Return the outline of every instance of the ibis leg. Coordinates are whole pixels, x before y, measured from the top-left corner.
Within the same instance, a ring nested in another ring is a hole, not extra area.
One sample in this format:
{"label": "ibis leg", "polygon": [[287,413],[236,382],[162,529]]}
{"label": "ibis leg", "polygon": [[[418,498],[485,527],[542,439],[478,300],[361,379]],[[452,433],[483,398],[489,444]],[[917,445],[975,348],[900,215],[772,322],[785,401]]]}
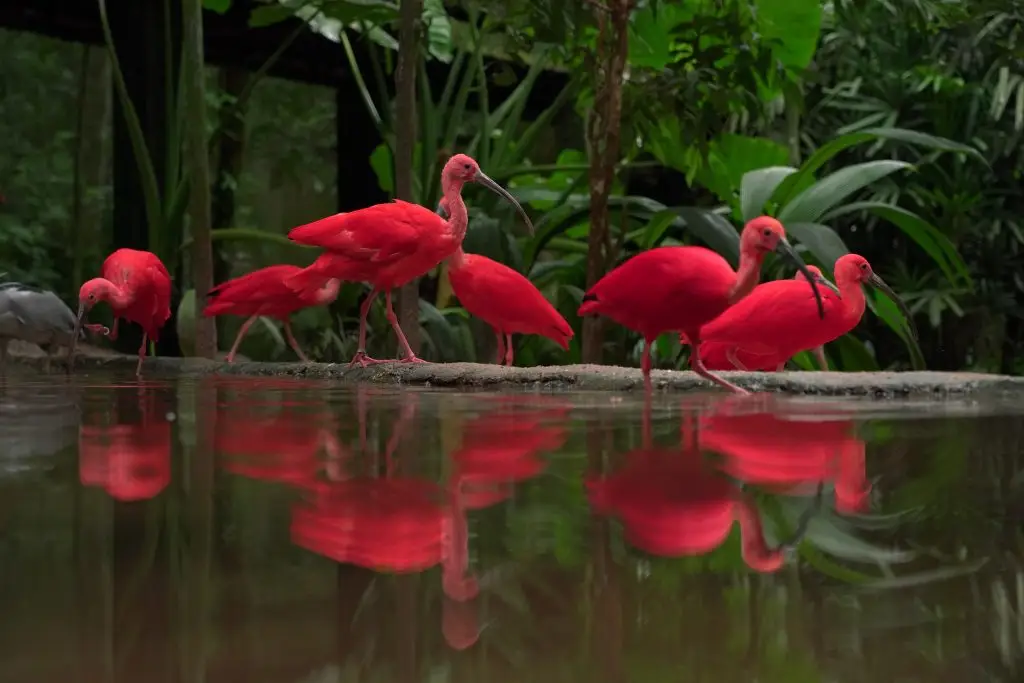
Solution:
{"label": "ibis leg", "polygon": [[496,348],[496,363],[501,366],[504,362],[505,351],[504,346],[504,334],[499,330],[495,328]]}
{"label": "ibis leg", "polygon": [[242,340],[258,317],[256,314],[248,318],[243,324],[239,330],[226,358],[227,363],[232,363]]}
{"label": "ibis leg", "polygon": [[822,371],[828,371],[829,367],[827,359],[825,355],[823,346],[819,346],[812,350],[812,353],[815,357],[819,366]]}
{"label": "ibis leg", "polygon": [[699,355],[699,334],[687,332],[691,342],[691,355],[690,360],[691,368],[696,374],[738,394],[749,394],[748,391],[726,380],[715,375],[706,369]]}
{"label": "ibis leg", "polygon": [[510,367],[513,366],[514,354],[514,347],[511,333],[506,334],[505,355],[505,364]]}
{"label": "ibis leg", "polygon": [[356,353],[350,362],[349,367],[357,363],[362,367],[372,364],[383,362],[369,357],[366,353],[367,319],[372,304],[379,292],[373,288],[361,304],[360,311],[360,322],[358,346]]}
{"label": "ibis leg", "polygon": [[[148,334],[144,331],[138,353],[138,362],[136,372],[136,377],[141,377],[141,373],[143,361],[146,355],[148,338]],[[116,321],[114,329],[116,330]]]}
{"label": "ibis leg", "polygon": [[402,362],[423,363],[427,361],[425,361],[417,357],[411,348],[401,328],[396,314],[393,309],[391,291],[386,292],[386,315],[388,320],[391,324],[398,339],[400,349],[403,353]]}
{"label": "ibis leg", "polygon": [[776,372],[782,372],[785,368],[786,364],[787,363],[783,362],[781,364],[780,362],[776,368]]}
{"label": "ibis leg", "polygon": [[294,336],[289,319],[284,322],[284,329],[287,341],[291,347],[295,352],[301,361],[306,363],[310,362],[309,358],[305,355]]}
{"label": "ibis leg", "polygon": [[112,328],[105,334],[111,341],[115,341],[118,337],[119,322],[120,318],[115,317]]}
{"label": "ibis leg", "polygon": [[6,371],[8,348],[9,339],[2,339],[0,342],[0,377],[6,377]]}
{"label": "ibis leg", "polygon": [[737,370],[744,371],[749,370],[744,365],[738,358],[736,354],[737,350],[735,347],[731,347],[726,351],[726,356],[729,361]]}
{"label": "ibis leg", "polygon": [[[645,339],[644,348],[643,347],[641,366],[644,384],[647,391],[651,391],[653,387],[650,375],[651,371],[651,349],[654,339]],[[695,354],[696,349],[696,345],[691,345],[691,354]]]}

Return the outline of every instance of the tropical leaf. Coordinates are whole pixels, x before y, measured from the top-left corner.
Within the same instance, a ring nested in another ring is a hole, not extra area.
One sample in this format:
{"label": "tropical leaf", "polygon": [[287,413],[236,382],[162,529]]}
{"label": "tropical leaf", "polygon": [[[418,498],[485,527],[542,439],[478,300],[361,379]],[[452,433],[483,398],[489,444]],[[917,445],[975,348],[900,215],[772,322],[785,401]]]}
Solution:
{"label": "tropical leaf", "polygon": [[818,222],[824,214],[847,198],[872,183],[897,171],[913,167],[906,162],[890,160],[881,160],[861,163],[839,169],[800,193],[782,207],[777,217],[784,224],[791,222]]}
{"label": "tropical leaf", "polygon": [[762,214],[766,205],[778,187],[788,176],[798,172],[798,169],[787,166],[773,166],[750,171],[743,175],[740,184],[740,201],[741,219],[745,223]]}
{"label": "tropical leaf", "polygon": [[828,226],[819,223],[805,222],[785,222],[785,228],[787,233],[809,249],[814,256],[827,270],[831,271],[837,259],[843,255],[849,253],[849,250],[837,232]]}

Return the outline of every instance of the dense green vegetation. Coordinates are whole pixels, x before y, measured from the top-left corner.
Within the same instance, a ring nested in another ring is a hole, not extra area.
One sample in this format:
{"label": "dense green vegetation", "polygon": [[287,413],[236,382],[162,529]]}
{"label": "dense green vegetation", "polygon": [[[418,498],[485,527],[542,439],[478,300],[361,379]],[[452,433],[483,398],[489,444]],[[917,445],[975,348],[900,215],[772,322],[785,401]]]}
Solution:
{"label": "dense green vegetation", "polygon": [[[636,336],[615,326],[582,326],[574,312],[589,281],[630,255],[657,244],[704,243],[735,260],[738,225],[762,211],[781,217],[805,258],[828,271],[845,250],[863,254],[916,311],[923,360],[929,368],[1019,372],[1021,344],[1019,255],[1024,244],[1019,193],[1024,91],[1017,44],[1022,14],[1016,4],[789,0],[571,3],[530,0],[497,3],[424,1],[411,193],[418,203],[437,202],[439,168],[449,151],[465,151],[528,205],[539,231],[525,236],[509,211],[486,193],[473,191],[467,250],[487,254],[526,272],[578,331],[569,354],[540,338],[517,339],[519,364],[555,364],[589,360],[635,364],[640,350]],[[313,254],[281,238],[290,227],[335,211],[335,154],[346,154],[346,140],[334,140],[334,92],[231,69],[208,68],[203,102],[173,89],[167,99],[187,103],[176,126],[173,178],[147,196],[151,248],[167,260],[185,259],[184,294],[195,280],[190,234],[203,222],[205,202],[216,250],[236,274],[275,262],[307,263]],[[105,51],[22,34],[4,33],[1,117],[7,152],[0,162],[0,273],[56,290],[69,300],[111,245],[110,96],[122,97]],[[298,17],[335,48],[363,86],[362,102],[377,120],[382,142],[368,161],[384,191],[395,192],[394,148],[398,137],[392,83],[398,47],[398,6],[383,0],[304,4],[283,0],[259,5],[249,15],[250,30]],[[421,282],[419,309],[423,355],[434,360],[491,359],[493,336],[457,306],[440,270]],[[875,298],[859,329],[827,349],[833,367],[846,370],[912,366],[898,314],[883,298]],[[307,310],[297,316],[296,332],[311,354],[338,361],[352,354],[360,286],[352,285],[329,310]],[[178,154],[199,108],[208,120],[210,199],[187,189],[199,158]],[[566,73],[566,86],[530,121],[523,112],[541,69]],[[241,349],[257,358],[290,357],[278,329],[268,322]],[[371,353],[390,353],[394,342],[380,306],[372,315]],[[527,65],[514,91],[504,100],[487,96],[487,85],[517,78],[493,58]],[[665,336],[655,350],[661,368],[682,363],[678,341]],[[432,63],[445,64],[450,73],[444,90],[431,92],[424,74]],[[178,323],[186,353],[194,347],[190,298]],[[229,11],[231,0],[205,0],[206,14]],[[221,348],[242,322],[233,320],[221,326]],[[789,277],[782,264],[769,263],[767,277]],[[359,62],[356,47],[374,57]]]}

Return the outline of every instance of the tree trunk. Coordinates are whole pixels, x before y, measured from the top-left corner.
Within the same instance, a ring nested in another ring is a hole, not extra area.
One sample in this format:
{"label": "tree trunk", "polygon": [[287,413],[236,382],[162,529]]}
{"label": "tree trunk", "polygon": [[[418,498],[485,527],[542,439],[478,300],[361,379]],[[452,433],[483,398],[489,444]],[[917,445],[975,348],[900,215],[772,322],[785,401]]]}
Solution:
{"label": "tree trunk", "polygon": [[[419,55],[419,38],[422,8],[422,0],[402,0],[400,10],[399,50],[396,74],[396,115],[395,119],[396,147],[394,151],[396,197],[411,202],[415,201],[413,194],[413,155],[417,137],[416,124],[416,78]],[[419,319],[418,311],[419,303],[418,279],[402,287],[398,299],[398,319],[413,351],[418,353],[420,348]]]}
{"label": "tree trunk", "polygon": [[104,48],[84,45],[78,107],[77,137],[75,148],[73,210],[66,243],[73,246],[73,256],[69,294],[73,298],[84,281],[86,257],[106,249],[107,243],[97,244],[102,233],[103,206],[98,190],[111,184],[109,136],[112,109],[110,61]]}
{"label": "tree trunk", "polygon": [[183,67],[185,71],[183,82],[186,115],[185,134],[187,173],[190,183],[189,206],[189,226],[193,241],[191,257],[192,280],[195,293],[195,354],[200,357],[214,358],[217,348],[215,319],[201,315],[206,303],[206,293],[213,287],[213,259],[211,239],[211,199],[208,142],[206,133],[205,64],[203,45],[202,0],[184,0],[182,4],[184,41],[183,52]]}
{"label": "tree trunk", "polygon": [[[596,5],[598,34],[593,67],[595,94],[594,104],[586,123],[586,138],[589,161],[590,227],[588,241],[587,268],[587,288],[592,287],[605,273],[612,260],[608,203],[620,150],[623,81],[628,51],[628,22],[631,5],[630,0],[610,0],[610,5]],[[600,363],[602,359],[604,320],[596,315],[583,318],[582,345],[582,359],[584,363]]]}

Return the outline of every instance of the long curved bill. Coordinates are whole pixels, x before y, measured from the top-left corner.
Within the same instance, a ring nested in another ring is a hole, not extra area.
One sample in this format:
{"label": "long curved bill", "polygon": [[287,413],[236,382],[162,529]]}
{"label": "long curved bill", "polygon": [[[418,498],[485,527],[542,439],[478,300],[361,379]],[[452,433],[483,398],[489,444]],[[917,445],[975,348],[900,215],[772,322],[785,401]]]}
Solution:
{"label": "long curved bill", "polygon": [[475,180],[508,201],[514,205],[526,224],[531,235],[534,235],[534,227],[528,215],[518,201],[504,188],[484,173],[478,170]]}
{"label": "long curved bill", "polygon": [[871,286],[880,291],[896,305],[905,318],[911,334],[914,340],[918,340],[918,334],[917,329],[910,312],[906,305],[892,289],[876,274],[872,274],[867,281]]}
{"label": "long curved bill", "polygon": [[832,291],[837,295],[841,295],[840,291],[836,285],[823,276],[815,277],[815,281],[820,284]]}
{"label": "long curved bill", "polygon": [[820,319],[824,319],[825,314],[822,297],[818,285],[818,278],[808,270],[807,266],[793,248],[791,244],[784,238],[780,238],[775,251],[784,255],[793,261],[799,271],[809,283],[813,291],[815,297]]}
{"label": "long curved bill", "polygon": [[78,340],[82,330],[83,319],[85,312],[85,305],[80,303],[77,314],[71,345],[69,352],[67,366],[67,370],[70,374],[73,368],[74,361]]}

